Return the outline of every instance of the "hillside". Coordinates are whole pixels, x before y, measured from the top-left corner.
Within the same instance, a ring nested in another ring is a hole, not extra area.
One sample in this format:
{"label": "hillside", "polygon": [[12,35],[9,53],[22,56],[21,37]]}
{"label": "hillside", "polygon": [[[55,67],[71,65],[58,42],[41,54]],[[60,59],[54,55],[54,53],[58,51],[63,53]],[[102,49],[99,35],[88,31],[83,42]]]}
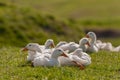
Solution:
{"label": "hillside", "polygon": [[[99,36],[103,38],[116,36],[118,39],[116,43],[116,39],[111,38],[106,40],[111,42],[115,45],[119,45],[120,44],[119,40],[120,32],[119,33],[120,27],[120,19],[119,15],[120,11],[119,12],[120,6],[118,5],[119,1],[117,0],[105,0],[107,1],[101,0],[97,0],[99,1],[93,0],[89,1],[85,0],[79,1],[80,0],[75,0],[74,2],[71,0],[67,1],[61,0],[55,1],[57,0],[47,1],[37,0],[33,2],[32,0],[5,0],[4,1],[0,1],[0,14],[1,12],[0,19],[0,33],[1,37],[0,38],[1,46],[3,45],[7,45],[22,46],[29,42],[37,42],[41,44],[43,44],[44,43],[46,39],[50,38],[54,39],[56,44],[59,40],[73,41],[78,42],[78,41],[84,34],[84,32],[93,31],[97,32],[97,36]],[[6,39],[10,38],[9,39],[9,40]]]}
{"label": "hillside", "polygon": [[16,5],[10,5],[3,3],[1,3],[0,8],[0,14],[1,12],[0,19],[0,41],[1,45],[7,45],[22,46],[29,42],[37,42],[41,44],[43,44],[44,43],[46,39],[51,38],[55,40],[56,43],[56,41],[65,40],[69,41],[73,40],[77,42],[83,35],[83,33],[82,29],[78,26],[73,23],[75,22],[69,21],[63,21],[57,20],[54,16],[50,15],[42,15],[41,13],[30,8],[25,8],[19,7]]}
{"label": "hillside", "polygon": [[120,4],[119,6],[120,1],[118,0],[73,0],[55,0],[50,1],[48,0],[34,0],[36,1],[30,0],[2,0],[4,1],[0,1],[1,2],[9,4],[16,5],[19,7],[28,8],[35,10],[43,14],[44,15],[49,14],[57,18],[58,19],[65,20],[70,19],[77,20],[79,25],[81,25],[82,28],[100,28],[105,28],[118,29],[120,30],[120,12]]}

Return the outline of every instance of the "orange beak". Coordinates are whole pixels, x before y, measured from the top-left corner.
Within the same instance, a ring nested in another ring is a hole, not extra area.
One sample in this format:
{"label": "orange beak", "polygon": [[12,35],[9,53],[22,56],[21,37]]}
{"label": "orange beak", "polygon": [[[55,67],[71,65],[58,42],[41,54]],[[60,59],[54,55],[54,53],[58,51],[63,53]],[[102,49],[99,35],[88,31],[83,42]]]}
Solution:
{"label": "orange beak", "polygon": [[91,44],[90,46],[89,42],[86,43],[90,48]]}
{"label": "orange beak", "polygon": [[53,49],[55,47],[54,43],[52,43],[51,46]]}
{"label": "orange beak", "polygon": [[68,57],[65,53],[62,53],[61,56]]}
{"label": "orange beak", "polygon": [[87,38],[89,38],[89,35],[86,35]]}
{"label": "orange beak", "polygon": [[24,48],[20,51],[28,51],[28,49],[26,48]]}

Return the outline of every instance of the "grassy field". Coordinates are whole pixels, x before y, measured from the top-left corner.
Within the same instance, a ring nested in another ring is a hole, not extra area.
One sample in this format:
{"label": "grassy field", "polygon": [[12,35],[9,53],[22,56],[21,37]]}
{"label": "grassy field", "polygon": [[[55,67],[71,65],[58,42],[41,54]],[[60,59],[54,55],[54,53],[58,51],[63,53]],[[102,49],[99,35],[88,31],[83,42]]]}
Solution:
{"label": "grassy field", "polygon": [[41,11],[43,13],[47,14],[51,14],[60,18],[70,18],[68,17],[72,18],[85,19],[107,19],[111,18],[115,19],[116,18],[120,18],[120,10],[119,12],[120,7],[119,3],[120,1],[118,0],[90,0],[91,1],[87,0],[73,0],[75,1],[71,0],[56,0],[58,1],[54,0],[51,1],[47,0],[48,1],[40,0],[35,0],[34,2],[31,0],[27,1],[29,0],[5,0],[2,2],[6,2],[6,1],[11,4],[16,4],[23,7],[28,7]]}
{"label": "grassy field", "polygon": [[[54,16],[50,15],[43,16],[42,14],[30,8],[25,8],[21,7],[19,8],[18,6],[14,5],[9,5],[5,4],[7,5],[5,6],[0,7],[0,13],[1,11],[0,20],[0,36],[1,34],[0,40],[1,44],[0,45],[8,45],[19,46],[23,46],[29,42],[38,42],[42,44],[46,39],[50,38],[54,39],[55,42],[57,42],[61,40],[66,40],[68,41],[73,40],[78,41],[83,35],[84,34],[82,28],[78,26],[74,26],[76,25],[69,22],[62,21],[55,18]],[[5,40],[8,39],[9,37],[9,40]],[[70,37],[73,36],[72,38]],[[60,37],[57,37],[58,36]]]}
{"label": "grassy field", "polygon": [[35,68],[30,66],[30,64],[26,62],[26,55],[28,54],[24,53],[20,54],[20,48],[12,47],[2,47],[0,50],[0,59],[1,57],[0,64],[1,62],[0,69],[0,80],[119,80],[120,78],[120,64],[119,66],[120,60],[120,53],[115,53],[103,51],[98,52],[100,53],[90,54],[90,55],[92,58],[92,64],[88,66],[87,66],[85,70],[81,70],[77,67],[37,67]]}
{"label": "grassy field", "polygon": [[[7,0],[3,0],[5,1],[0,1],[1,2],[0,9],[0,14],[1,12],[0,19],[0,36],[1,34],[0,40],[1,44],[0,45],[6,45],[19,46],[23,46],[29,42],[39,42],[41,45],[46,39],[51,38],[55,39],[55,43],[59,42],[60,40],[73,41],[77,42],[82,37],[84,36],[84,30],[87,29],[91,28],[98,29],[108,29],[120,30],[120,21],[119,8],[120,8],[118,0],[97,0],[99,1],[93,0],[90,1],[86,0],[81,0],[83,1],[77,0],[73,1],[71,0],[67,1],[61,0],[55,0],[49,1],[37,0],[33,2],[32,0]],[[116,41],[116,39],[115,39],[112,40],[107,40],[111,42]],[[75,13],[75,16],[71,16],[72,13]],[[117,41],[118,43],[120,39],[118,37]],[[5,40],[8,38],[9,38],[9,40]],[[72,35],[72,39],[71,37]]]}
{"label": "grassy field", "polygon": [[95,28],[93,27],[110,28],[114,28],[118,29],[119,28],[120,30],[120,22],[119,24],[120,20],[120,4],[119,6],[120,1],[118,0],[73,0],[75,1],[71,0],[56,0],[58,1],[54,0],[51,1],[47,0],[48,1],[40,0],[34,0],[36,1],[28,0],[30,1],[26,0],[5,0],[0,2],[4,2],[6,3],[7,1],[7,4],[12,4],[16,5],[20,7],[25,7],[32,8],[32,9],[41,13],[44,15],[48,14],[52,15],[58,19],[67,20],[71,19],[76,20],[77,20],[79,25],[83,26],[83,28],[87,26],[85,25],[88,25],[88,27],[92,27]]}

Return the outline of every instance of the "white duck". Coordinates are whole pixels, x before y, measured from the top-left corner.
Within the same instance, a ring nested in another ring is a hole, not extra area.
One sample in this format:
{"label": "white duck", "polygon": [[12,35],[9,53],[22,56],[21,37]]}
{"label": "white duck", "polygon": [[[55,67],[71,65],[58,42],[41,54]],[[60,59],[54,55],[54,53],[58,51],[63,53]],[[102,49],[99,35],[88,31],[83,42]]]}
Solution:
{"label": "white duck", "polygon": [[70,42],[63,45],[58,48],[61,48],[65,51],[69,50],[67,51],[70,53],[74,51],[78,48],[82,48],[84,52],[85,50],[86,52],[86,47],[87,49],[86,44],[90,46],[89,42],[87,38],[82,38],[79,42],[79,44],[78,44],[74,42]]}
{"label": "white duck", "polygon": [[106,42],[108,43],[102,43],[105,45],[101,46],[101,50],[112,51],[113,51],[114,48],[110,42]]}
{"label": "white duck", "polygon": [[74,48],[76,49],[76,46],[74,46],[75,42],[71,42],[63,44],[61,46],[57,46],[57,48],[60,48],[64,50],[64,51],[68,51],[71,52],[75,49]]}
{"label": "white duck", "polygon": [[46,49],[54,48],[55,47],[54,42],[52,39],[48,39],[48,41],[47,39],[44,45],[40,45],[41,50],[44,51]]}
{"label": "white duck", "polygon": [[33,66],[36,66],[34,67],[39,66],[60,66],[59,63],[58,58],[59,56],[63,56],[67,57],[62,49],[55,49],[52,54],[51,57],[52,58],[48,58],[41,56],[43,57],[40,56],[35,58],[32,63],[33,63]]}
{"label": "white duck", "polygon": [[115,52],[120,52],[120,46],[115,47],[109,42],[107,42],[105,48],[104,46],[104,50]]}
{"label": "white duck", "polygon": [[55,48],[58,48],[63,45],[64,45],[68,43],[65,41],[60,41],[56,46]]}
{"label": "white duck", "polygon": [[[41,55],[42,52],[38,43],[30,43],[26,45],[22,50],[23,51],[28,51],[27,60],[28,61],[33,61],[36,56]],[[37,50],[38,53],[36,53]]]}
{"label": "white duck", "polygon": [[80,48],[84,51],[82,52],[86,52],[88,46],[89,48],[90,46],[90,42],[89,44],[88,38],[82,38],[79,42],[79,48]]}
{"label": "white duck", "polygon": [[22,50],[23,51],[27,51],[28,50],[27,62],[28,61],[33,61],[35,57],[40,56],[44,54],[44,56],[49,57],[51,56],[51,52],[53,51],[44,49],[44,51],[41,50],[41,46],[37,43],[30,43],[26,45]]}
{"label": "white duck", "polygon": [[114,47],[112,51],[115,52],[120,52],[120,46],[116,46],[118,47]]}
{"label": "white duck", "polygon": [[98,52],[99,48],[99,47],[96,43],[96,34],[93,32],[88,32],[86,36],[86,37],[91,39],[90,43],[90,47],[88,47],[87,52]]}
{"label": "white duck", "polygon": [[[77,61],[84,65],[85,66],[89,65],[90,63],[91,65],[91,59],[90,55],[86,54],[88,53],[82,52],[84,51],[80,48],[76,49],[73,53],[70,54],[73,55],[77,55],[80,59],[84,59],[82,60]],[[76,60],[76,59],[75,58],[75,60]],[[81,61],[82,62],[80,62],[80,61]]]}
{"label": "white duck", "polygon": [[67,54],[68,58],[66,57],[59,57],[59,59],[61,66],[78,66],[78,64],[80,68],[83,69],[84,69],[84,66],[86,66],[90,64],[91,64],[91,58],[88,54],[83,52],[82,49],[78,48],[79,49],[76,49],[73,53]]}

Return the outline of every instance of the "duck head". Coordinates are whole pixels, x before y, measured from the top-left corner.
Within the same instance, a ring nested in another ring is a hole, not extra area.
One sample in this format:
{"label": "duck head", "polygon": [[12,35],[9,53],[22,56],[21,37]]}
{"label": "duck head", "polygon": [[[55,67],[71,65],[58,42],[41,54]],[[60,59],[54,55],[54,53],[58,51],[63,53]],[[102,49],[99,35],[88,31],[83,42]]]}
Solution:
{"label": "duck head", "polygon": [[92,38],[96,36],[97,35],[93,32],[88,32],[86,36],[88,38]]}
{"label": "duck head", "polygon": [[52,39],[48,39],[45,43],[45,48],[51,48],[49,47],[54,48],[55,47],[54,42]]}
{"label": "duck head", "polygon": [[39,51],[40,50],[39,45],[38,43],[30,43],[26,45],[22,50],[23,51],[29,51],[27,50],[34,51]]}
{"label": "duck head", "polygon": [[87,44],[89,47],[90,45],[88,38],[83,38],[79,41],[79,45],[83,45]]}
{"label": "duck head", "polygon": [[52,57],[55,58],[59,57],[60,56],[68,57],[66,53],[65,55],[65,53],[62,49],[58,48],[54,50],[52,54]]}

